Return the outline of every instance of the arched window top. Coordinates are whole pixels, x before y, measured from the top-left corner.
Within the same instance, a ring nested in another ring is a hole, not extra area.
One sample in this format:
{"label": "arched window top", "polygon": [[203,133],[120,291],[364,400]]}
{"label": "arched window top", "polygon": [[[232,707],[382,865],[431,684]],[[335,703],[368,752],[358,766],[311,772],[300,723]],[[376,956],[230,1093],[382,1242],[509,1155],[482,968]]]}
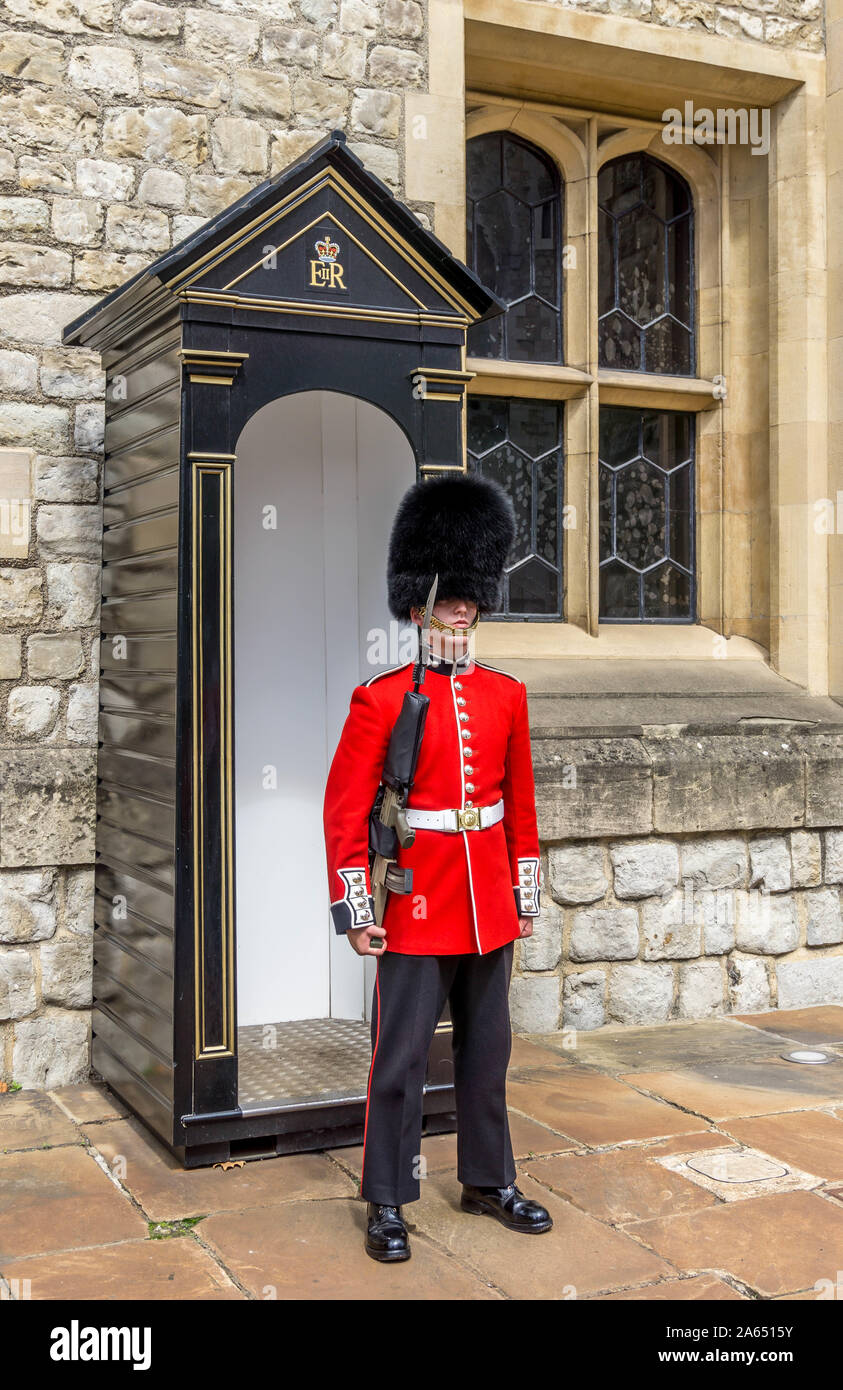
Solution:
{"label": "arched window top", "polygon": [[506,313],[468,329],[467,348],[470,355],[518,361],[562,362],[562,331],[561,182],[555,162],[541,149],[509,131],[494,131],[471,138],[466,145],[467,191],[467,262],[484,284],[508,304]]}
{"label": "arched window top", "polygon": [[693,200],[684,178],[646,153],[636,153],[617,158],[604,165],[598,176],[598,204],[599,362],[602,367],[690,376],[696,370],[693,267]]}

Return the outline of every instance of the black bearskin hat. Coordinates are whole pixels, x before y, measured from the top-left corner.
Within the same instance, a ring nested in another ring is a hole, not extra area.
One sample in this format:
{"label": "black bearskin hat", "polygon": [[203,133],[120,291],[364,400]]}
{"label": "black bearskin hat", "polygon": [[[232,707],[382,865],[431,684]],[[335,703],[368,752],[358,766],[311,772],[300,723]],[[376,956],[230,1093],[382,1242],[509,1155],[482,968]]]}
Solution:
{"label": "black bearskin hat", "polygon": [[481,613],[499,611],[504,564],[517,532],[513,504],[501,485],[476,473],[440,474],[409,487],[398,506],[390,536],[387,564],[388,603],[392,615],[402,621],[411,621],[411,607],[424,607],[435,573],[439,575],[436,599],[461,598],[473,600]]}

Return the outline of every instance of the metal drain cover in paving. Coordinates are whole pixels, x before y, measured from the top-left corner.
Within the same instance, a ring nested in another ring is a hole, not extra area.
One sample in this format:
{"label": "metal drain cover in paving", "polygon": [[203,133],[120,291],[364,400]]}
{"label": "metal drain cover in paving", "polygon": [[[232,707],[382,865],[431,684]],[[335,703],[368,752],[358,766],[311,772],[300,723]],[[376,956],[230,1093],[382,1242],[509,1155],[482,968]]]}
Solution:
{"label": "metal drain cover in paving", "polygon": [[716,1150],[705,1150],[667,1156],[656,1160],[673,1172],[716,1194],[726,1201],[744,1200],[773,1192],[777,1193],[815,1188],[823,1183],[822,1178],[784,1164],[761,1151],[733,1146]]}
{"label": "metal drain cover in paving", "polygon": [[725,1182],[755,1182],[788,1175],[789,1169],[784,1165],[748,1150],[707,1153],[703,1158],[687,1160],[687,1166],[703,1176]]}

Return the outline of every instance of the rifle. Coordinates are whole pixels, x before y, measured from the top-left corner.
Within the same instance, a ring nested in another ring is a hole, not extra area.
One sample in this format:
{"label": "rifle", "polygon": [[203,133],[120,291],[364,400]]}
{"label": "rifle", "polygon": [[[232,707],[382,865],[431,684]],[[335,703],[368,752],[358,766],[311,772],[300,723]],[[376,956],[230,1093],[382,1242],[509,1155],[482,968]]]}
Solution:
{"label": "rifle", "polygon": [[[389,891],[405,894],[412,891],[412,869],[399,869],[396,863],[398,848],[412,846],[416,831],[408,825],[406,815],[407,798],[413,785],[429,704],[429,697],[420,692],[430,658],[429,630],[439,577],[436,573],[428,596],[420,635],[419,654],[414,670],[414,688],[405,692],[401,710],[392,732],[381,776],[381,781],[369,819],[369,846],[370,874],[377,926],[382,924]],[[372,949],[381,950],[381,938],[369,938]]]}

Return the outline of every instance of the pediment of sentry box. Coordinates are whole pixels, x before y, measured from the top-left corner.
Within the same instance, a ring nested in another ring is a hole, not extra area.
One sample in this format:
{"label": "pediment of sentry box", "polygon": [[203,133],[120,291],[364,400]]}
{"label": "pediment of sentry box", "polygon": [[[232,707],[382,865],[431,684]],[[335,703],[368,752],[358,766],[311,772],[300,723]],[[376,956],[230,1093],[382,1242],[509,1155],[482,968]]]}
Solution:
{"label": "pediment of sentry box", "polygon": [[181,278],[180,290],[235,298],[239,304],[280,301],[289,306],[315,307],[326,304],[349,310],[361,309],[459,316],[465,315],[468,305],[423,256],[379,212],[333,170],[325,168],[312,184],[255,210],[254,218],[219,246],[203,254],[201,263]]}

